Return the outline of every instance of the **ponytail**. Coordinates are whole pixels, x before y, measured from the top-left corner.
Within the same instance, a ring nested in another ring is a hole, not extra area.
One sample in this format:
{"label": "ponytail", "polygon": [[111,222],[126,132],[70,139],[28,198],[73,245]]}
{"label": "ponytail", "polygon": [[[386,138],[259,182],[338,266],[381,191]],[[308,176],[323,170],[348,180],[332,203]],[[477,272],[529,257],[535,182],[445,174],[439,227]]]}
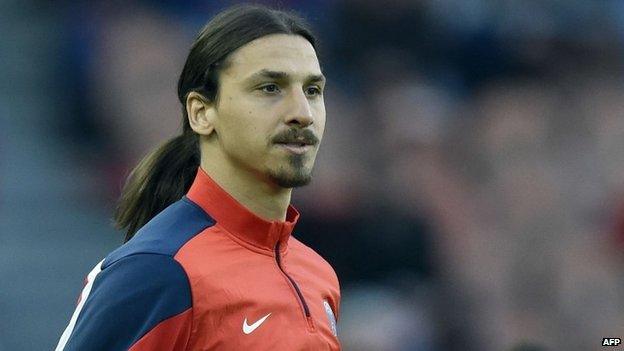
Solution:
{"label": "ponytail", "polygon": [[114,220],[117,228],[126,230],[125,242],[130,240],[139,229],[165,208],[184,196],[190,187],[195,177],[200,160],[200,155],[198,143],[198,135],[192,132],[184,132],[183,134],[171,139],[143,158],[130,174],[125,184],[115,213]]}

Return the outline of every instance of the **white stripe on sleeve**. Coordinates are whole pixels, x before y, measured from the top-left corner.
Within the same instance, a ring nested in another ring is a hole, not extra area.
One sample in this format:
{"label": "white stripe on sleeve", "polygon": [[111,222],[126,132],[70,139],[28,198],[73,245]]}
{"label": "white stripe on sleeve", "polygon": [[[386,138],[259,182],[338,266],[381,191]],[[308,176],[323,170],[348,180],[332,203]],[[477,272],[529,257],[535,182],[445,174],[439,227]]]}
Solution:
{"label": "white stripe on sleeve", "polygon": [[79,315],[89,295],[96,277],[101,271],[101,267],[104,260],[103,260],[98,263],[88,275],[87,278],[87,284],[83,289],[81,295],[80,301],[77,306],[72,316],[68,325],[61,336],[58,344],[55,351],[63,351],[72,333]]}

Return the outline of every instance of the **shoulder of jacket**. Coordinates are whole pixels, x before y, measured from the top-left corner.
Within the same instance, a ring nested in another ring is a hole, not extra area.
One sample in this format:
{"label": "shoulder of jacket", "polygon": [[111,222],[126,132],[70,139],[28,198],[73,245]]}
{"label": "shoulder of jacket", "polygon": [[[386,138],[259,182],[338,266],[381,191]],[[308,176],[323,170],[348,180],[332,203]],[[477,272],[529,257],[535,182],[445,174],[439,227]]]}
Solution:
{"label": "shoulder of jacket", "polygon": [[319,265],[330,271],[335,276],[336,276],[335,272],[331,264],[322,256],[312,248],[308,246],[293,236],[291,236],[289,244],[289,249],[296,253],[300,253],[305,255],[314,261]]}
{"label": "shoulder of jacket", "polygon": [[158,254],[173,257],[187,242],[207,228],[214,225],[215,221],[210,217],[196,204],[184,196],[182,199],[174,203],[166,208],[152,219],[139,230],[132,239],[109,254],[103,262],[103,268],[104,268],[125,257],[138,254]]}

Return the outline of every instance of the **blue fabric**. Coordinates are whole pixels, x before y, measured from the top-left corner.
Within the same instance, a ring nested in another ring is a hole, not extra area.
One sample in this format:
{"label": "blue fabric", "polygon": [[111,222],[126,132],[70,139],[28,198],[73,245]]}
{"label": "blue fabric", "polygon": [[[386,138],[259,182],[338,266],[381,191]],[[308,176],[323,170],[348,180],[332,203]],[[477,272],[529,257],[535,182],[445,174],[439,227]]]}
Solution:
{"label": "blue fabric", "polygon": [[96,277],[91,291],[77,319],[76,325],[64,350],[98,350],[107,351],[126,350],[159,323],[192,307],[191,291],[187,275],[181,266],[173,257],[186,242],[215,223],[198,205],[184,197],[161,212],[139,230],[132,239],[106,257],[102,265],[102,270]]}
{"label": "blue fabric", "polygon": [[156,254],[137,254],[120,259],[101,272],[96,278],[92,289],[78,318],[73,332],[64,350],[116,351],[127,350],[137,341],[159,323],[188,309],[192,306],[189,283],[185,272],[178,262],[168,256]]}
{"label": "blue fabric", "polygon": [[196,204],[184,196],[183,198],[168,207],[156,216],[138,231],[132,239],[108,255],[103,264],[103,269],[123,257],[138,253],[153,253],[174,256],[181,247],[190,239],[206,228],[214,225],[215,221],[211,218]]}

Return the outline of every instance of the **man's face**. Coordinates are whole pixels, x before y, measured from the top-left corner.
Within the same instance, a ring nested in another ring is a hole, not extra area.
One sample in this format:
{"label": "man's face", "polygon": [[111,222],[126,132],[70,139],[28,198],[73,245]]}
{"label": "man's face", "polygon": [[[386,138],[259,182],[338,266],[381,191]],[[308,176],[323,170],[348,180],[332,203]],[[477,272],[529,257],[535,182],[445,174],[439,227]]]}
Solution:
{"label": "man's face", "polygon": [[314,48],[305,38],[295,35],[277,34],[259,38],[241,47],[228,58],[228,64],[221,72],[219,80],[219,91],[216,106],[217,115],[215,127],[219,144],[227,159],[237,167],[252,172],[264,180],[285,188],[301,186],[310,182],[313,165],[324,130],[325,120],[325,107],[322,93],[325,83]]}

